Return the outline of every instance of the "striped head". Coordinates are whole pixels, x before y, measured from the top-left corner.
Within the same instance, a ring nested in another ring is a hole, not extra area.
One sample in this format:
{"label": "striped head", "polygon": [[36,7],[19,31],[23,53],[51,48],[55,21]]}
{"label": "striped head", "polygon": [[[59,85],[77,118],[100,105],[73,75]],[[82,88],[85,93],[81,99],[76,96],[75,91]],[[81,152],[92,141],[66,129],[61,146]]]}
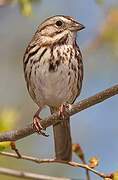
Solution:
{"label": "striped head", "polygon": [[39,40],[40,38],[41,43],[48,44],[59,43],[65,36],[65,38],[68,42],[69,43],[73,41],[75,41],[76,36],[77,32],[85,28],[83,25],[76,21],[71,17],[67,16],[57,15],[58,16],[54,16],[47,19],[40,25],[39,26],[37,31],[34,37],[35,40]]}

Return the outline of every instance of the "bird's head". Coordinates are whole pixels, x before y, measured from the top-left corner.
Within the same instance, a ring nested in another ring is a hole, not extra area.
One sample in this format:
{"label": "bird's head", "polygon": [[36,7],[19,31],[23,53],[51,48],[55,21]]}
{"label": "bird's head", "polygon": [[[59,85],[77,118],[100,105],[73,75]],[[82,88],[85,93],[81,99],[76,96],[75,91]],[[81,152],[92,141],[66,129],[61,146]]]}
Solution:
{"label": "bird's head", "polygon": [[38,29],[37,34],[38,35],[42,38],[44,38],[44,41],[48,42],[48,41],[53,43],[54,42],[58,42],[58,41],[66,36],[68,40],[69,37],[74,40],[76,36],[77,31],[79,31],[85,28],[84,25],[83,25],[76,21],[71,17],[67,16],[57,15],[58,16],[54,16],[47,19],[40,25],[39,25]]}

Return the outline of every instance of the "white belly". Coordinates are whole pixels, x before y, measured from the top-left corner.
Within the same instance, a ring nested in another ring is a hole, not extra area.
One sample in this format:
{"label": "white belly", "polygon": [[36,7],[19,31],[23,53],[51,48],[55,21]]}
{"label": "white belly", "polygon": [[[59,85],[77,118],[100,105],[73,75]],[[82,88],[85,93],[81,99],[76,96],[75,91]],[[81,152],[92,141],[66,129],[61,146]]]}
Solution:
{"label": "white belly", "polygon": [[[72,103],[73,100],[76,96],[78,91],[77,90],[77,77],[78,75],[76,73],[76,79],[75,76],[75,72],[71,69],[70,69],[68,64],[69,62],[69,60],[68,60],[63,64],[61,63],[58,67],[57,71],[53,72],[49,72],[49,64],[47,60],[47,57],[50,57],[50,52],[47,52],[47,56],[41,61],[39,66],[36,71],[35,76],[33,73],[31,79],[32,83],[31,92],[33,89],[33,92],[35,95],[34,101],[39,105],[42,106],[46,105],[54,107],[58,107],[63,103],[65,102]],[[77,63],[75,59],[73,59],[73,63],[77,68]],[[56,58],[56,52],[55,55],[55,60]],[[46,63],[43,62],[45,61]],[[70,76],[69,74],[70,71]],[[70,77],[71,75],[71,79]]]}
{"label": "white belly", "polygon": [[[71,89],[69,84],[69,80],[67,67],[64,67],[60,65],[60,66],[56,72],[49,72],[48,69],[44,73],[40,71],[39,78],[36,80],[38,81],[37,83],[39,88],[37,89],[35,95],[36,93],[39,98],[39,101],[43,98],[44,103],[49,106],[60,106],[60,105],[68,100],[70,95],[71,95]],[[74,78],[73,81],[74,83]]]}

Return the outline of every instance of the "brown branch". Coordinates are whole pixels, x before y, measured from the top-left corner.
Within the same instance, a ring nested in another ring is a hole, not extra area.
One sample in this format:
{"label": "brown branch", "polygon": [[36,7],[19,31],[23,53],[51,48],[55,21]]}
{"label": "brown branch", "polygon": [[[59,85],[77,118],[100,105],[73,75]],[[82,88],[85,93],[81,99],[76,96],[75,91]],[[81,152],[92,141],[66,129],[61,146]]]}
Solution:
{"label": "brown branch", "polygon": [[60,178],[49,176],[43,175],[32,173],[21,171],[11,169],[7,168],[0,167],[0,174],[11,176],[15,177],[19,177],[25,179],[40,180],[71,180],[68,178]]}
{"label": "brown branch", "polygon": [[[38,158],[25,155],[21,155],[21,158],[20,159],[26,160],[34,162],[38,164],[47,163],[59,163],[68,165],[74,167],[79,167],[92,172],[93,173],[101,177],[102,178],[110,178],[111,175],[105,175],[105,174],[98,171],[90,167],[88,167],[90,166],[86,164],[82,164],[75,162],[71,161],[69,162],[61,160],[53,159],[40,159]],[[16,155],[17,154],[6,152],[0,152],[0,155],[8,157],[12,157],[18,159],[20,158]]]}
{"label": "brown branch", "polygon": [[[69,116],[71,116],[77,113],[94,105],[104,101],[105,100],[117,94],[118,94],[118,85],[116,85],[109,88],[95,95],[90,97],[75,104],[73,104],[71,109],[69,110],[68,111]],[[21,129],[14,130],[1,133],[0,134],[0,142],[7,141],[15,141],[25,137],[34,133],[35,131],[32,126],[32,124],[31,124],[26,127]],[[59,118],[58,113],[56,113],[48,117],[41,121],[41,123],[42,127],[46,128],[50,126],[55,124],[55,123],[59,122]]]}

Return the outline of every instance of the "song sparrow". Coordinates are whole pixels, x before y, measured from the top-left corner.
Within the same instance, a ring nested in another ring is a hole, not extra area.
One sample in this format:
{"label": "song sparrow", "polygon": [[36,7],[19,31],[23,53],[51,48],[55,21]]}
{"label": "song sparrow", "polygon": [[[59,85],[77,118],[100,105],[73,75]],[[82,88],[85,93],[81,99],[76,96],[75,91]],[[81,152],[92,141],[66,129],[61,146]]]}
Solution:
{"label": "song sparrow", "polygon": [[[59,15],[58,16],[54,16],[47,19],[39,26],[33,38],[29,44],[24,55],[23,61],[25,78],[27,85],[28,90],[30,95],[39,108],[35,115],[33,121],[34,126],[38,132],[43,133],[41,130],[40,119],[39,114],[42,109],[46,105],[50,107],[52,113],[59,110],[60,106],[61,108],[65,102],[70,104],[74,102],[77,97],[80,93],[82,85],[83,75],[83,69],[82,56],[79,48],[76,42],[77,31],[83,30],[84,26],[78,22],[75,21],[72,17]],[[71,160],[72,153],[72,149],[69,118],[65,119],[67,120],[62,120],[62,122],[57,124],[53,126],[55,143],[56,158],[64,160]]]}

